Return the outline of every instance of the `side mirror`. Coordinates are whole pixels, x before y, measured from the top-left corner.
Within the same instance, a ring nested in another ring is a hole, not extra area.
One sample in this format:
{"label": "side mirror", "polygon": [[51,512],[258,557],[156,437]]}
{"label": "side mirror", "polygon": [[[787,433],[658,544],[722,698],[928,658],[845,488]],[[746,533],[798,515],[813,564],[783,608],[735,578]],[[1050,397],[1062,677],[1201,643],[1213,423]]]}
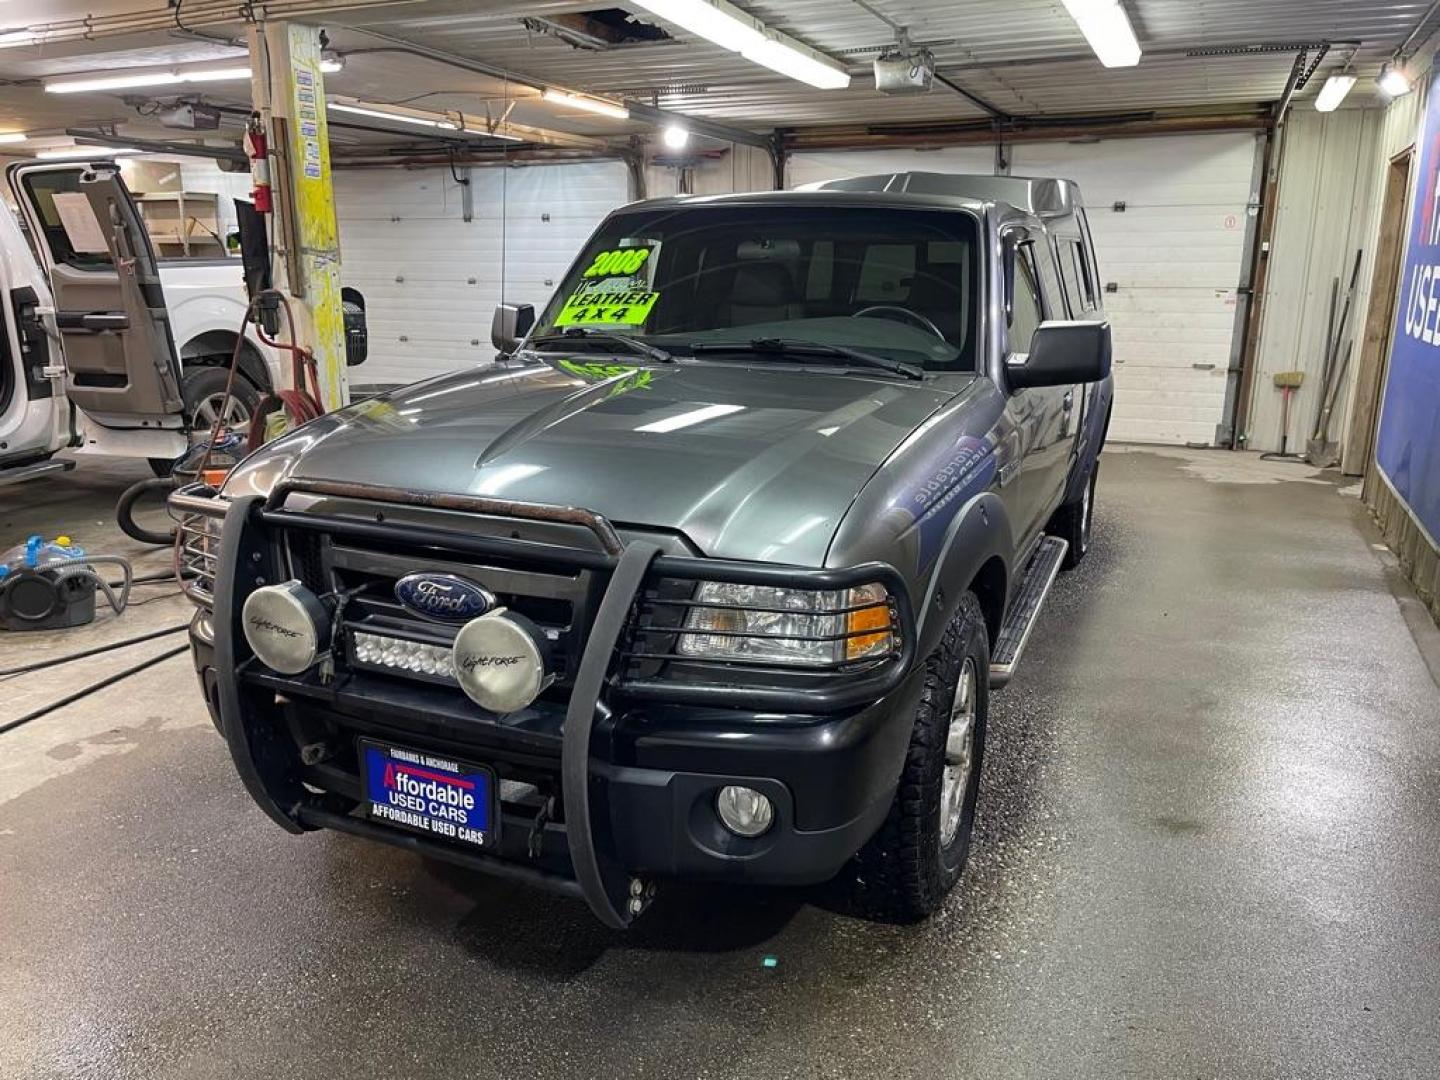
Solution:
{"label": "side mirror", "polygon": [[512,304],[502,303],[496,307],[492,320],[491,340],[496,349],[503,353],[510,354],[534,325],[535,315],[533,304]]}
{"label": "side mirror", "polygon": [[1045,321],[1032,334],[1029,354],[1022,361],[1006,363],[1006,375],[1013,389],[1097,382],[1110,375],[1112,359],[1112,336],[1109,321]]}
{"label": "side mirror", "polygon": [[364,298],[360,291],[352,287],[342,287],[341,293],[346,363],[350,368],[364,362],[368,355],[368,334]]}

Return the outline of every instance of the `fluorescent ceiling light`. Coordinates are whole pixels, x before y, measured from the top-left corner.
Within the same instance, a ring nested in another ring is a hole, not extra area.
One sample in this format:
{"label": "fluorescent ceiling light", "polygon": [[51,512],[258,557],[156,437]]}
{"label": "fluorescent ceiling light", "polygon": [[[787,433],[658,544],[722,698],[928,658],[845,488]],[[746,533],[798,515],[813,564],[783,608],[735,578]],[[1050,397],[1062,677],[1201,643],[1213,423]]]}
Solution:
{"label": "fluorescent ceiling light", "polygon": [[0,31],[0,48],[16,47],[29,45],[38,43],[43,35],[37,32],[29,30]]}
{"label": "fluorescent ceiling light", "polygon": [[106,75],[46,80],[43,85],[47,93],[75,93],[217,81],[250,79],[251,71],[248,65],[227,65],[215,67],[155,69]]}
{"label": "fluorescent ceiling light", "polygon": [[794,39],[769,29],[765,24],[724,0],[635,0],[637,5],[693,34],[779,73],[822,89],[838,89],[849,86],[850,76],[829,58]]}
{"label": "fluorescent ceiling light", "polygon": [[1138,65],[1141,55],[1141,50],[1127,15],[1117,0],[1063,0],[1064,5],[1103,65],[1107,67],[1128,67]]}
{"label": "fluorescent ceiling light", "polygon": [[713,404],[634,428],[636,432],[666,433],[696,425],[712,419],[742,411],[746,406],[736,405]]}
{"label": "fluorescent ceiling light", "polygon": [[460,131],[460,124],[447,116],[432,113],[427,114],[417,110],[411,110],[398,106],[387,106],[379,104],[355,104],[333,100],[327,100],[327,109],[385,120],[453,131]]}
{"label": "fluorescent ceiling light", "polygon": [[1356,76],[1345,74],[1329,76],[1316,98],[1315,103],[1316,110],[1322,112],[1330,112],[1335,110],[1348,94],[1357,80]]}
{"label": "fluorescent ceiling light", "polygon": [[758,21],[728,4],[720,5],[704,0],[635,0],[637,5],[689,32],[731,51],[740,52],[747,48],[759,45],[765,38]]}
{"label": "fluorescent ceiling light", "polygon": [[0,133],[0,143],[7,144],[17,143],[26,141],[27,137],[26,133],[16,132],[7,132],[5,133]]}
{"label": "fluorescent ceiling light", "polygon": [[1412,91],[1413,83],[1403,70],[1392,63],[1388,62],[1383,65],[1376,82],[1383,93],[1392,98],[1404,96]]}
{"label": "fluorescent ceiling light", "polygon": [[662,136],[664,144],[667,148],[676,150],[683,149],[689,142],[690,133],[686,128],[678,124],[670,124],[663,129]]}
{"label": "fluorescent ceiling light", "polygon": [[551,89],[545,89],[542,96],[545,101],[563,105],[618,119],[629,119],[630,114],[628,108],[611,102]]}
{"label": "fluorescent ceiling light", "polygon": [[777,38],[766,38],[762,44],[742,50],[742,56],[755,63],[819,89],[844,89],[851,81],[848,73],[830,63],[808,48],[792,46]]}
{"label": "fluorescent ceiling light", "polygon": [[56,160],[72,158],[112,157],[140,153],[138,149],[125,147],[91,146],[74,146],[70,147],[46,149],[35,152],[35,158],[43,160]]}

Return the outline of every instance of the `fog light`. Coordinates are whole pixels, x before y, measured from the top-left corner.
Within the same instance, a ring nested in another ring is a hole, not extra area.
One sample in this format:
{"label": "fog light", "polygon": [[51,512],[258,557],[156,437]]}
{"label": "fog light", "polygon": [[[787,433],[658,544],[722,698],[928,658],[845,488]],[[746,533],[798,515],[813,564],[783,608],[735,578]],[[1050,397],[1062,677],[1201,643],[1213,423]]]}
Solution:
{"label": "fog light", "polygon": [[298,580],[262,587],[251,593],[243,605],[242,620],[245,639],[256,656],[264,665],[279,673],[293,675],[302,673],[316,661],[321,640],[328,640],[329,618],[319,599]]}
{"label": "fog light", "polygon": [[724,826],[733,833],[747,838],[760,836],[770,828],[774,818],[774,808],[770,799],[759,791],[743,786],[726,786],[719,791],[716,801],[717,812]]}
{"label": "fog light", "polygon": [[547,671],[549,644],[544,633],[526,617],[498,608],[466,623],[455,636],[452,658],[455,676],[466,694],[483,708],[502,715],[515,712],[531,704],[553,678]]}

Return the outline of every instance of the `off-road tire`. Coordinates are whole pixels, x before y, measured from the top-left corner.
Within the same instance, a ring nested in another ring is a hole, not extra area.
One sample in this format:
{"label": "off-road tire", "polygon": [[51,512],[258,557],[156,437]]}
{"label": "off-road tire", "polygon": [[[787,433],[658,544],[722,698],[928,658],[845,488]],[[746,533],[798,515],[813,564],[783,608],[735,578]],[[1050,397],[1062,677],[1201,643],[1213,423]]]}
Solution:
{"label": "off-road tire", "polygon": [[1061,570],[1072,570],[1084,558],[1092,543],[1095,494],[1099,465],[1097,460],[1092,466],[1080,496],[1070,503],[1060,507],[1053,516],[1047,532],[1066,541],[1068,548],[1061,564]]}
{"label": "off-road tire", "polygon": [[[915,715],[910,742],[892,808],[877,833],[855,857],[848,871],[849,905],[858,914],[883,922],[906,923],[921,920],[936,911],[961,875],[968,856],[982,764],[988,701],[989,644],[983,611],[974,593],[966,592],[939,645],[925,663],[925,686]],[[956,688],[968,656],[976,673],[974,734],[970,770],[959,827],[949,845],[942,845],[940,823],[946,740]]]}

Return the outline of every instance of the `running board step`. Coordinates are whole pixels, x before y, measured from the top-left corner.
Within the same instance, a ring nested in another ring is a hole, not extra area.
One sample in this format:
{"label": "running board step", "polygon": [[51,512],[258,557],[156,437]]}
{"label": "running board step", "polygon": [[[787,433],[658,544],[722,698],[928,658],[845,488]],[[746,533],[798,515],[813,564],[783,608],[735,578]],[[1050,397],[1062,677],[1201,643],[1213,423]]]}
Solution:
{"label": "running board step", "polygon": [[24,481],[48,474],[65,472],[74,469],[75,461],[66,459],[53,459],[41,462],[18,466],[8,469],[0,468],[0,486]]}
{"label": "running board step", "polygon": [[1057,537],[1045,536],[1041,540],[1025,569],[1019,588],[1012,601],[1007,619],[998,638],[990,667],[990,686],[995,689],[1005,686],[1010,680],[1020,660],[1031,632],[1068,549],[1068,542]]}

